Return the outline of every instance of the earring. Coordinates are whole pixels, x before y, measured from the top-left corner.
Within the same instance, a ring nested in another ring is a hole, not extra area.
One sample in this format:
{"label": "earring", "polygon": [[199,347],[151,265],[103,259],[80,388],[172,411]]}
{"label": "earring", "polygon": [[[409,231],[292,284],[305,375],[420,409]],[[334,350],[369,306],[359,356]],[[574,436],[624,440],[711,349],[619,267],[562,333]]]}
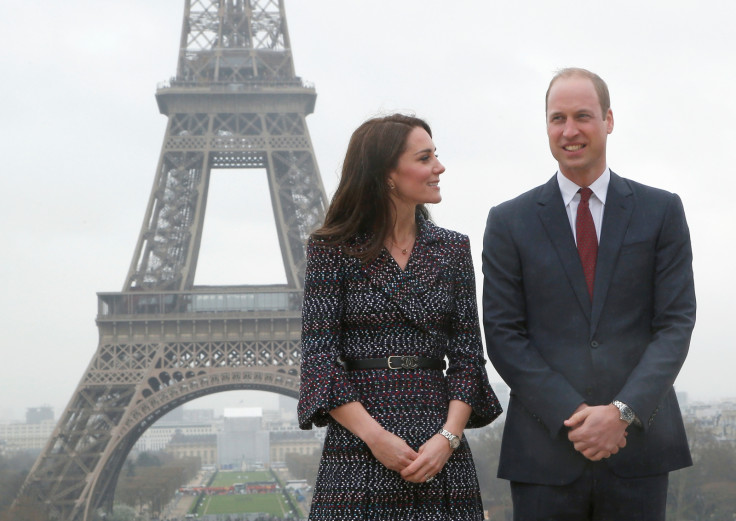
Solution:
{"label": "earring", "polygon": [[388,186],[390,190],[391,190],[395,189],[395,185],[392,183],[388,183]]}

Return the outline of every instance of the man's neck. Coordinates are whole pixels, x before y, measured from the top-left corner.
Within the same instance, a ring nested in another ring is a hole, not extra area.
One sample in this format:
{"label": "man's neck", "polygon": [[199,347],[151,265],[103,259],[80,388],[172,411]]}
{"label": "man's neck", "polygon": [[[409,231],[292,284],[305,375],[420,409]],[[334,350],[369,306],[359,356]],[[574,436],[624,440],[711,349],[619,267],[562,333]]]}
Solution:
{"label": "man's neck", "polygon": [[580,187],[587,187],[594,183],[606,170],[605,164],[600,170],[591,170],[589,169],[584,171],[570,170],[564,170],[560,168],[562,175]]}

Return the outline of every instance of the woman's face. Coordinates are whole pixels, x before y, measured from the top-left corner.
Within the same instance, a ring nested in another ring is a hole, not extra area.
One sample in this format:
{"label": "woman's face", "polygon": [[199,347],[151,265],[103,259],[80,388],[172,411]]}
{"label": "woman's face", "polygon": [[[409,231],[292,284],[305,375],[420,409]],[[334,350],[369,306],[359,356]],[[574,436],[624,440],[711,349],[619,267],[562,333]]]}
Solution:
{"label": "woman's face", "polygon": [[414,127],[407,137],[406,149],[400,157],[396,168],[388,174],[389,184],[393,184],[394,188],[390,192],[393,197],[404,203],[415,205],[427,203],[438,203],[442,200],[439,185],[440,175],[446,170],[438,159],[433,141],[427,132],[421,127]]}

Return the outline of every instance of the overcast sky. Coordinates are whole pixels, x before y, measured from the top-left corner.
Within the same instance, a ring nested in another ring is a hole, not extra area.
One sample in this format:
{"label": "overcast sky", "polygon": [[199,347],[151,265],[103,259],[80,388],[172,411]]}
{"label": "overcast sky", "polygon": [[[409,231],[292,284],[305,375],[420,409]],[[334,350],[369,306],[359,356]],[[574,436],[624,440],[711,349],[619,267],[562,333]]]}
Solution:
{"label": "overcast sky", "polygon": [[[443,202],[431,209],[438,224],[470,234],[478,278],[483,231],[488,208],[547,181],[557,169],[546,142],[543,95],[553,71],[566,66],[586,67],[602,75],[611,91],[615,128],[608,141],[608,165],[620,175],[678,193],[683,199],[692,234],[699,316],[688,358],[675,386],[695,400],[736,395],[736,350],[731,334],[736,290],[735,253],[736,78],[734,4],[727,1],[567,2],[547,0],[497,2],[474,0],[286,0],[287,16],[297,74],[315,85],[318,95],[315,112],[307,120],[326,190],[331,196],[349,135],[367,117],[396,110],[412,112],[429,121],[445,172],[442,177]],[[166,118],[158,113],[154,96],[157,84],[175,75],[184,0],[69,1],[32,0],[5,5],[0,22],[1,107],[0,140],[3,198],[0,208],[0,287],[0,418],[22,419],[26,407],[50,404],[60,416],[97,347],[97,292],[121,291],[136,245],[165,130]],[[279,259],[270,209],[243,203],[245,223],[227,221],[229,213],[207,217],[202,255],[217,273],[239,268],[235,283],[280,282],[284,276],[269,259]],[[246,238],[265,237],[256,261],[247,252],[228,261],[218,254],[218,230]],[[249,192],[267,200],[262,172],[253,172]],[[230,192],[226,176],[214,180],[211,198]]]}

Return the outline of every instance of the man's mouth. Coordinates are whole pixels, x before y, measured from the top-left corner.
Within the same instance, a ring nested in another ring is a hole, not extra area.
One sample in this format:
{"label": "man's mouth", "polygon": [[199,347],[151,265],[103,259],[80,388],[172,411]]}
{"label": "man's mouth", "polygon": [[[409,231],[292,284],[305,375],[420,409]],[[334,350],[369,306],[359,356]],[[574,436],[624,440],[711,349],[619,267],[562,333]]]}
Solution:
{"label": "man's mouth", "polygon": [[583,148],[584,148],[585,145],[579,144],[575,144],[577,145],[571,145],[563,146],[564,150],[572,152],[577,151]]}

